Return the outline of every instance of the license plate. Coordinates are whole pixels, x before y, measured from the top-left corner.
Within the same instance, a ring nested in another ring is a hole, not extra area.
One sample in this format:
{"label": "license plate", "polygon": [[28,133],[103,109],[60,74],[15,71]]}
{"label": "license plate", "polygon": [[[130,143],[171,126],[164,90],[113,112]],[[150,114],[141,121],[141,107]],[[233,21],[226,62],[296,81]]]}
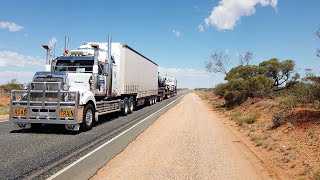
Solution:
{"label": "license plate", "polygon": [[13,109],[13,115],[16,116],[26,116],[27,114],[27,110],[24,108],[17,108]]}
{"label": "license plate", "polygon": [[73,117],[74,115],[74,110],[60,110],[60,117]]}

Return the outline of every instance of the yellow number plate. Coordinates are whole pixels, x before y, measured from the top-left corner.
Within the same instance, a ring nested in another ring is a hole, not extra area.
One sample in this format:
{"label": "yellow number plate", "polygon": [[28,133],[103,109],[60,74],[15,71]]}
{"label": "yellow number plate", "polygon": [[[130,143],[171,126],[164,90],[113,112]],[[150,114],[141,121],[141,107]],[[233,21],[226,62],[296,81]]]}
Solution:
{"label": "yellow number plate", "polygon": [[24,108],[17,108],[13,109],[13,115],[16,116],[26,116],[27,114],[27,110]]}
{"label": "yellow number plate", "polygon": [[60,117],[73,117],[74,115],[74,110],[60,110]]}

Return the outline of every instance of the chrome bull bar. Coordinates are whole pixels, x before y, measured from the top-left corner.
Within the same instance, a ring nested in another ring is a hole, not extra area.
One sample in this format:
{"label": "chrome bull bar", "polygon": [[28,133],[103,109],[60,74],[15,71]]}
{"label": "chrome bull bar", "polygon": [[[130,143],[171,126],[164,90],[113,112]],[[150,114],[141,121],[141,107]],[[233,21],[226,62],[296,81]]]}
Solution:
{"label": "chrome bull bar", "polygon": [[[79,106],[79,95],[78,91],[66,91],[62,90],[61,86],[62,82],[31,82],[27,90],[11,90],[11,99],[9,119],[11,122],[24,124],[31,123],[58,124],[78,124],[82,122],[83,106]],[[50,87],[58,87],[54,89]]]}

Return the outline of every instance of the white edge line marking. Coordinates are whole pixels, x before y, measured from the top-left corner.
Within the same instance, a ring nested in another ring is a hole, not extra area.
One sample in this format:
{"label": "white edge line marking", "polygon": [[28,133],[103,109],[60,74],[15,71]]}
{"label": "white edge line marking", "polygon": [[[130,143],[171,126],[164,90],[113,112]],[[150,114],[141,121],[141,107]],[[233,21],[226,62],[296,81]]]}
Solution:
{"label": "white edge line marking", "polygon": [[87,154],[71,164],[61,170],[47,179],[47,180],[51,180],[55,178],[75,165],[92,154],[99,150],[113,141],[124,134],[132,129],[141,123],[145,121],[152,116],[157,113],[161,111],[165,108],[167,107],[178,100],[185,96],[185,94],[177,99],[171,102],[157,111],[148,116],[144,119],[140,121],[128,129],[118,135],[107,142],[103,144],[97,148]]}
{"label": "white edge line marking", "polygon": [[7,122],[10,120],[1,121],[0,119],[0,123]]}

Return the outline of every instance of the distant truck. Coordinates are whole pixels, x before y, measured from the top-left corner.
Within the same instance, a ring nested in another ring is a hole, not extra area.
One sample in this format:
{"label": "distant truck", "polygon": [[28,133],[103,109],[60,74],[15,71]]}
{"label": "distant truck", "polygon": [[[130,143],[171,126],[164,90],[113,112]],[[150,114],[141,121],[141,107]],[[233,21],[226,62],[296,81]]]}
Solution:
{"label": "distant truck", "polygon": [[64,55],[58,57],[52,60],[50,58],[50,46],[46,45],[42,46],[47,50],[47,58],[45,67],[46,71],[36,72],[31,83],[23,90],[13,90],[11,97],[10,115],[9,117],[10,121],[16,124],[21,128],[39,128],[43,124],[63,124],[67,130],[77,131],[81,130],[86,131],[91,129],[94,123],[99,120],[99,115],[115,112],[120,112],[124,115],[132,113],[135,107],[147,104],[151,105],[155,104],[158,96],[158,86],[157,82],[158,72],[158,65],[126,44],[117,42],[111,44],[111,39],[108,37],[108,43],[87,42],[72,51],[68,52],[68,38],[66,38],[66,46]]}
{"label": "distant truck", "polygon": [[167,75],[163,78],[160,77],[162,76],[158,76],[158,101],[163,101],[161,100],[166,99],[175,96],[177,93],[177,80],[174,78]]}

